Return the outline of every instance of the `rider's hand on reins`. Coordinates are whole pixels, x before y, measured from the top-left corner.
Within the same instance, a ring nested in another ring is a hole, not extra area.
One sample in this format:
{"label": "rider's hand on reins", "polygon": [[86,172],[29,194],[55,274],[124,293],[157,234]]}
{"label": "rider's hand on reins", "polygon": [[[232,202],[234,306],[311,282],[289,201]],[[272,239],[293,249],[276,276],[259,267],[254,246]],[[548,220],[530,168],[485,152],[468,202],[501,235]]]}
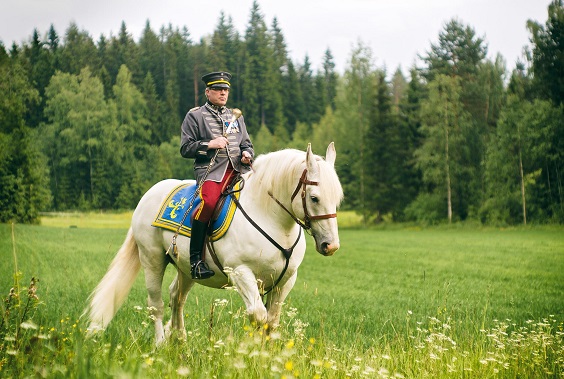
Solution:
{"label": "rider's hand on reins", "polygon": [[252,162],[252,157],[250,153],[246,151],[244,151],[242,152],[241,163],[242,163],[246,165],[250,165]]}

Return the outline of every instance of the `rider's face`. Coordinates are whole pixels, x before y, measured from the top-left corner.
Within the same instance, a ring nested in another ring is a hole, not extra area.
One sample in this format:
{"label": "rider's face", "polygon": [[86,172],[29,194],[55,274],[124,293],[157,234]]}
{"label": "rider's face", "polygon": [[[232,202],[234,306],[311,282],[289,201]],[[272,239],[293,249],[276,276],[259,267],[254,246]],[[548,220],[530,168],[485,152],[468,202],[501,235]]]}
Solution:
{"label": "rider's face", "polygon": [[229,94],[229,89],[227,88],[206,88],[206,95],[210,103],[217,106],[225,106],[227,102]]}

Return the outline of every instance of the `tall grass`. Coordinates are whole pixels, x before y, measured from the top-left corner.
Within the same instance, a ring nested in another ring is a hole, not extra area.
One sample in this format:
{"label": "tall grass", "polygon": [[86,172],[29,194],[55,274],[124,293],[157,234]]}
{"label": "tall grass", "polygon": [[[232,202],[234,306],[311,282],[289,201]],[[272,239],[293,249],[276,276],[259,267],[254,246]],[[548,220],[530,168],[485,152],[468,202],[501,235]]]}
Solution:
{"label": "tall grass", "polygon": [[[84,323],[79,318],[89,293],[101,278],[125,236],[126,229],[68,228],[16,225],[13,236],[10,225],[0,225],[0,288],[3,322],[0,332],[0,377],[85,377],[306,378],[515,378],[558,378],[564,376],[564,235],[560,229],[479,230],[475,229],[377,230],[341,230],[341,250],[332,258],[322,257],[309,247],[295,287],[285,305],[280,329],[270,333],[249,324],[237,292],[195,287],[189,296],[185,312],[188,337],[184,342],[174,337],[163,347],[156,349],[153,344],[153,329],[147,308],[142,274],[138,279],[127,301],[105,332],[92,339],[84,339]],[[172,268],[165,279],[165,291],[173,276]]]}

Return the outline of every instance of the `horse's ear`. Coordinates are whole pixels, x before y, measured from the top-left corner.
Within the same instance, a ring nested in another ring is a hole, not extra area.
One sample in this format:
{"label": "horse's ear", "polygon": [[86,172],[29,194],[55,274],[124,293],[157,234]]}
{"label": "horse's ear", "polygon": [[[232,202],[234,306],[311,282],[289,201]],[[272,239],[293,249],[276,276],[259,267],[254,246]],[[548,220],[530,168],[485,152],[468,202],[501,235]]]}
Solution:
{"label": "horse's ear", "polygon": [[334,142],[331,142],[328,146],[327,148],[326,155],[325,159],[327,163],[334,167],[334,165],[336,158],[336,151],[334,146]]}
{"label": "horse's ear", "polygon": [[308,145],[306,155],[306,166],[309,172],[313,173],[317,172],[317,165],[313,164],[315,163],[315,159],[312,152],[311,147],[311,143],[308,143]]}

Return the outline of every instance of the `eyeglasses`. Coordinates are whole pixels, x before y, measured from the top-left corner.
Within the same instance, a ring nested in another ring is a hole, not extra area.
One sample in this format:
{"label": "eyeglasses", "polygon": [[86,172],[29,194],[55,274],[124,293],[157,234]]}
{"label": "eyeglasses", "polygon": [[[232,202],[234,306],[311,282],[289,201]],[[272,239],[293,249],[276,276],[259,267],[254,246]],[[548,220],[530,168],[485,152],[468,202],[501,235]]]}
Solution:
{"label": "eyeglasses", "polygon": [[210,90],[217,92],[225,91],[228,92],[231,90],[228,88],[210,88]]}

